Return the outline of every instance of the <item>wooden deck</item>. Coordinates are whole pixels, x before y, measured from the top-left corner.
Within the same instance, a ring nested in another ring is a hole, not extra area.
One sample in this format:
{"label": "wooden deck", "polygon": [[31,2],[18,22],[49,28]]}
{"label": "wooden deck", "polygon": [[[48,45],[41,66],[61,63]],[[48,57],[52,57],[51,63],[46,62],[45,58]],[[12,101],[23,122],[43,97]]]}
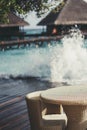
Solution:
{"label": "wooden deck", "polygon": [[28,117],[27,107],[25,99],[25,95],[30,92],[44,89],[46,89],[52,84],[50,84],[46,82],[41,81],[33,78],[30,78],[26,80],[22,79],[24,80],[19,79],[11,80],[13,79],[9,80],[9,79],[4,80],[0,79],[0,130],[30,130],[30,123]]}
{"label": "wooden deck", "polygon": [[29,122],[28,117],[26,106],[26,104],[24,98],[25,97],[19,96],[13,96],[3,95],[5,96],[0,96],[0,130],[30,130],[30,126]]}

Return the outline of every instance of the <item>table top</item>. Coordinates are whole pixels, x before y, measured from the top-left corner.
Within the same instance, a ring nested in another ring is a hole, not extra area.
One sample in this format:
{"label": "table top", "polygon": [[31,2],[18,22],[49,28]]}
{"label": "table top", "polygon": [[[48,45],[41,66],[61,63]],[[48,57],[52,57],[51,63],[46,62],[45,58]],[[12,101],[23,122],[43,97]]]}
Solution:
{"label": "table top", "polygon": [[71,105],[87,105],[87,85],[82,85],[84,86],[63,86],[49,89],[41,92],[41,96],[42,100],[45,100],[43,101],[51,103],[56,104]]}

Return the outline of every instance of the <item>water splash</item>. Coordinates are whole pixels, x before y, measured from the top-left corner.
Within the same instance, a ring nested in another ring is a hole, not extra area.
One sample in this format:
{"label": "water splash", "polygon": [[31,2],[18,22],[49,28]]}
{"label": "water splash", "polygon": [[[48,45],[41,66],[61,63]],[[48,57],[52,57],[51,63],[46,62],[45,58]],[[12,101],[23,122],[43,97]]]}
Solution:
{"label": "water splash", "polygon": [[51,64],[51,80],[54,81],[60,82],[64,82],[75,83],[73,84],[78,83],[87,82],[87,51],[85,47],[84,46],[84,38],[80,31],[81,30],[76,29],[72,29],[70,32],[70,34],[66,36],[62,39],[63,44],[62,46],[56,45],[58,46],[54,47],[52,55]]}

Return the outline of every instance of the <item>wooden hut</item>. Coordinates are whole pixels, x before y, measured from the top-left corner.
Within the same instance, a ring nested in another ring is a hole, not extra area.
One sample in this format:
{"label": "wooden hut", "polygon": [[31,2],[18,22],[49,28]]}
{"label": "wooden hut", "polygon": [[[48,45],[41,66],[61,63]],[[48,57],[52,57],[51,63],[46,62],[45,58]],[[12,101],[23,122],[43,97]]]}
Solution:
{"label": "wooden hut", "polygon": [[16,15],[13,13],[9,13],[8,16],[9,23],[5,24],[0,24],[0,41],[5,40],[13,40],[18,38],[19,37],[23,37],[24,32],[22,32],[20,31],[20,27],[22,27],[26,25],[29,25],[29,23],[28,23],[21,18]]}
{"label": "wooden hut", "polygon": [[67,30],[71,28],[73,26],[77,25],[82,31],[86,31],[87,33],[87,2],[84,1],[86,0],[63,0],[63,2],[61,3],[53,10],[43,19],[37,24],[40,25],[46,25],[47,27],[47,32],[48,34],[52,34],[54,29],[54,33],[56,34],[60,34],[63,32],[61,31],[67,32]]}

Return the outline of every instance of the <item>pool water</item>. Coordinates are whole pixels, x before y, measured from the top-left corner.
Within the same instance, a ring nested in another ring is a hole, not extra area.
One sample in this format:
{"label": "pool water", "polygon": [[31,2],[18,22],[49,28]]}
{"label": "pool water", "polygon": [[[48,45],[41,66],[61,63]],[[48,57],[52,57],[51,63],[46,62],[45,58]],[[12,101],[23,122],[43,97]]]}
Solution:
{"label": "pool water", "polygon": [[49,44],[45,43],[44,44],[42,47],[38,47],[34,45],[31,45],[30,47],[15,49],[14,50],[0,51],[0,77],[8,78],[12,76],[13,77],[37,77],[41,79],[42,80],[48,80],[52,82],[65,82],[73,84],[78,84],[86,83],[87,81],[87,48],[86,50],[87,44],[87,39],[84,39],[84,37],[78,29],[76,32],[72,31],[68,36],[66,35],[61,41],[51,42]]}

